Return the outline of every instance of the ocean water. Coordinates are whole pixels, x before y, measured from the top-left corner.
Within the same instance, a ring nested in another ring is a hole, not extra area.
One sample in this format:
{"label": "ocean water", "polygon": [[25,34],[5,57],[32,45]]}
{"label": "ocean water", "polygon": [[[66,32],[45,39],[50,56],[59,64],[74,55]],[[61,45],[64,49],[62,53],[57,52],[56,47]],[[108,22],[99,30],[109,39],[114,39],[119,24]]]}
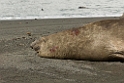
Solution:
{"label": "ocean water", "polygon": [[[89,17],[93,17],[116,16],[121,16],[123,14],[124,10],[124,0],[0,0],[0,20],[3,20],[8,19],[6,20],[13,19],[31,19],[38,18],[42,19],[47,18],[66,18]],[[79,7],[83,7],[84,8],[79,8]]]}

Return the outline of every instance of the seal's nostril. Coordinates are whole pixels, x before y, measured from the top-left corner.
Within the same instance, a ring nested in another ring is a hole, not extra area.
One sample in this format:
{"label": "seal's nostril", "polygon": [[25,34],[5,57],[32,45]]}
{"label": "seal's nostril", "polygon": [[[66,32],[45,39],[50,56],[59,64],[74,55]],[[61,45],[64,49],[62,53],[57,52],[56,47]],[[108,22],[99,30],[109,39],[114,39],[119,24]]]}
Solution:
{"label": "seal's nostril", "polygon": [[33,49],[33,46],[31,46],[29,47]]}
{"label": "seal's nostril", "polygon": [[36,51],[40,49],[40,46],[38,46],[33,49]]}

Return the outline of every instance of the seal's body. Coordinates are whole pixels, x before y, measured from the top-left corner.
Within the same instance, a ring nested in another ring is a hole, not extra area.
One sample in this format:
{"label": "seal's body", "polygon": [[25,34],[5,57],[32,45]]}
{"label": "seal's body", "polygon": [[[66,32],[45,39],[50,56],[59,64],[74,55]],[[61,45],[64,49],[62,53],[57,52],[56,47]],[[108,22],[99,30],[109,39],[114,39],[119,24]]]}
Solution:
{"label": "seal's body", "polygon": [[123,18],[119,18],[121,19],[106,20],[90,23],[82,27],[77,28],[64,31],[56,33],[46,36],[42,37],[38,40],[35,40],[31,45],[32,48],[37,52],[39,56],[49,58],[71,59],[75,59],[92,60],[124,60],[124,20]]}

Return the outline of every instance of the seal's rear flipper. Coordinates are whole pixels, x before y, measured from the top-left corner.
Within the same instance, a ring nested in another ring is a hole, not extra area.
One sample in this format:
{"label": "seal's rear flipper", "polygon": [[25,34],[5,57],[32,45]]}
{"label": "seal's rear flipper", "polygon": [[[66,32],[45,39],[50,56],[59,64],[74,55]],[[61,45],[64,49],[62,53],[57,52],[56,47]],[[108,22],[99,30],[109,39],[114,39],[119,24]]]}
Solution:
{"label": "seal's rear flipper", "polygon": [[109,56],[109,59],[113,61],[119,61],[124,62],[124,54],[118,54],[120,53],[116,54],[113,54]]}

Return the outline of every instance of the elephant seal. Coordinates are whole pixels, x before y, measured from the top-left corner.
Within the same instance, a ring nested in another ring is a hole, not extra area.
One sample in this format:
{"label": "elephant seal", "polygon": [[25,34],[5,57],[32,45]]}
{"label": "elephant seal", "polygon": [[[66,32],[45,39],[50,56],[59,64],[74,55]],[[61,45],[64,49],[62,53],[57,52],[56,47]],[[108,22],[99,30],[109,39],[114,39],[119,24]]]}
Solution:
{"label": "elephant seal", "polygon": [[81,27],[76,28],[63,31],[46,36],[39,38],[39,39],[32,42],[31,47],[37,52],[39,56],[47,58],[51,58],[66,59],[73,59],[92,60],[99,61],[120,60],[124,60],[124,18],[121,18],[117,19],[112,19],[99,21],[90,23],[85,25]]}

